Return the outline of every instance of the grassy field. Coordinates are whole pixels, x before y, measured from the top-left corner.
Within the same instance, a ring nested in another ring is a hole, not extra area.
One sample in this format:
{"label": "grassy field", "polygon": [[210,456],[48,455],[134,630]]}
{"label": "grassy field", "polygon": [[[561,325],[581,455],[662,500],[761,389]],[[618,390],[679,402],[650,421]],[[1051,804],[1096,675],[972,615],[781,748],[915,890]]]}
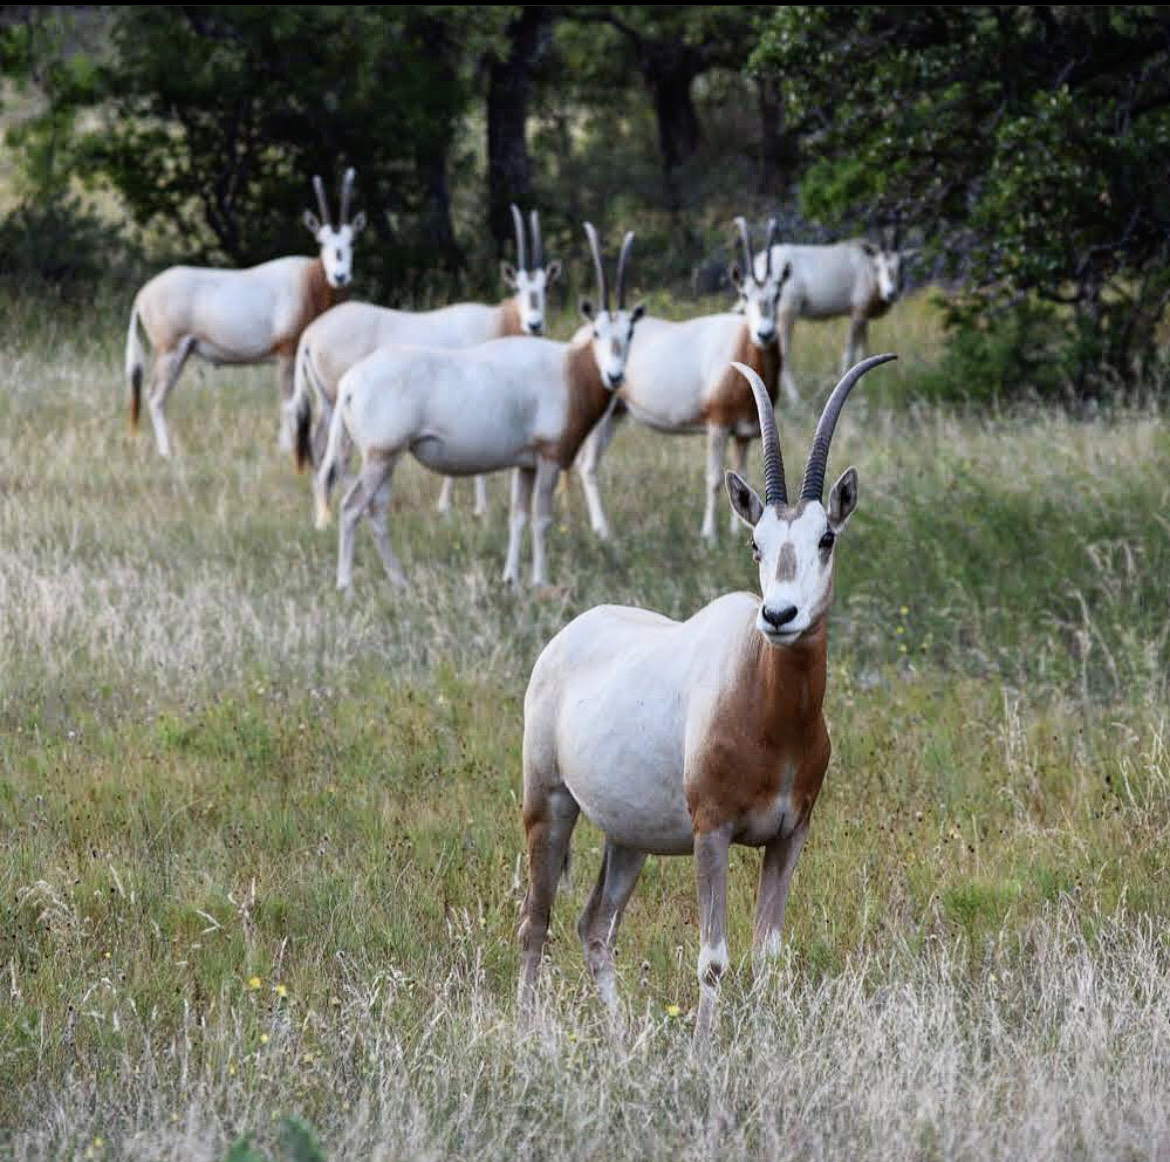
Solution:
{"label": "grassy field", "polygon": [[[363,529],[352,602],[334,594],[335,533],[314,532],[308,486],[277,453],[273,372],[187,372],[168,409],[178,455],[162,463],[147,432],[129,438],[120,368],[126,304],[98,301],[80,315],[37,317],[34,304],[5,303],[0,391],[0,1156],[220,1160],[243,1135],[276,1157],[281,1118],[304,1118],[333,1159],[702,1158],[1170,1159],[1170,699],[1170,429],[1157,414],[1128,411],[1083,424],[1045,413],[971,416],[911,404],[915,372],[938,354],[936,317],[920,300],[875,329],[874,346],[904,357],[869,377],[844,415],[831,467],[859,466],[862,503],[840,548],[828,705],[835,754],[789,907],[786,956],[774,979],[753,990],[746,962],[757,853],[735,852],[730,899],[733,959],[713,1058],[689,1055],[698,944],[691,862],[651,859],[623,926],[618,958],[631,1033],[624,1051],[609,1045],[573,928],[598,866],[599,834],[579,826],[572,883],[560,895],[541,1024],[523,1037],[514,1029],[515,925],[524,882],[518,796],[523,690],[538,650],[574,614],[604,600],[634,603],[683,617],[719,593],[756,584],[744,533],[699,547],[703,443],[626,427],[606,463],[604,486],[617,537],[608,547],[591,538],[577,482],[560,497],[548,593],[502,590],[506,480],[493,479],[491,517],[476,522],[465,483],[452,519],[432,515],[439,482],[412,463],[401,469],[390,529],[414,586],[391,592]],[[798,331],[802,384],[821,399],[841,336],[839,327]],[[790,474],[800,468],[815,415],[780,415]]]}

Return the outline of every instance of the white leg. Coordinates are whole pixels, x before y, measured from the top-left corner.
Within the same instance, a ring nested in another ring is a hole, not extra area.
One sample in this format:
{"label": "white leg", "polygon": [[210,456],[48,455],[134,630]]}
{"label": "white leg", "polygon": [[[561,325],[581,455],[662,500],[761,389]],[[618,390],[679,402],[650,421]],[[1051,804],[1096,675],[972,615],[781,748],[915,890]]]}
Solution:
{"label": "white leg", "polygon": [[159,453],[166,458],[170,455],[169,434],[165,419],[164,411],[166,400],[176,384],[194,344],[194,339],[185,338],[178,348],[158,355],[155,362],[149,399],[149,407]]}
{"label": "white leg", "polygon": [[701,533],[702,538],[712,545],[717,541],[716,509],[723,492],[724,471],[726,447],[729,433],[727,428],[711,424],[707,430],[707,469],[706,478],[707,490],[706,503]]}
{"label": "white leg", "polygon": [[377,549],[387,576],[393,585],[405,587],[407,583],[406,575],[394,552],[389,538],[388,519],[392,485],[392,473],[398,457],[394,456],[387,462],[385,479],[379,488],[373,494],[367,506],[366,517],[374,536]]}
{"label": "white leg", "polygon": [[[744,476],[748,450],[750,446],[750,437],[736,435],[734,439],[733,452],[733,468],[740,476]],[[728,526],[730,534],[735,535],[741,527],[740,522],[734,511],[729,509],[729,522]]]}
{"label": "white leg", "polygon": [[789,403],[797,404],[802,401],[791,370],[792,337],[795,321],[795,315],[783,315],[778,318],[779,342],[781,354],[781,384]]}
{"label": "white leg", "polygon": [[587,964],[610,1017],[611,1025],[615,1032],[620,1032],[620,1012],[616,987],[616,973],[614,951],[618,926],[646,859],[644,853],[621,847],[606,838],[602,865],[597,882],[579,920],[578,929]]}
{"label": "white leg", "polygon": [[864,318],[860,319],[851,319],[848,341],[842,363],[842,375],[864,357],[867,344],[868,321]]}
{"label": "white leg", "polygon": [[547,532],[553,521],[553,499],[561,468],[554,462],[542,459],[538,463],[535,480],[535,492],[533,502],[533,556],[532,585],[537,588],[547,584]]}
{"label": "white leg", "polygon": [[487,515],[489,508],[486,484],[486,477],[483,475],[474,476],[475,502],[473,512],[475,516],[483,516]]}
{"label": "white leg", "polygon": [[616,432],[617,416],[611,407],[594,428],[579,451],[574,465],[581,480],[589,514],[592,529],[601,540],[609,540],[610,531],[599,488],[597,471],[601,460]]}
{"label": "white leg", "polygon": [[454,479],[451,477],[444,477],[437,506],[438,513],[442,515],[449,515],[451,508]]}
{"label": "white leg", "polygon": [[700,1001],[694,1036],[695,1048],[700,1049],[710,1040],[713,1030],[719,983],[730,962],[726,941],[726,895],[729,865],[730,832],[724,829],[695,836],[694,852],[699,911],[700,945],[698,972],[700,987]]}
{"label": "white leg", "polygon": [[[339,590],[346,592],[351,589],[356,530],[361,518],[368,514],[386,485],[397,459],[396,455],[389,458],[371,456],[363,464],[357,478],[349,488],[344,498],[339,519],[339,550],[337,584]],[[391,550],[392,566],[383,556],[383,562],[392,580],[399,580],[394,575],[394,566],[403,581],[404,577]],[[389,548],[388,539],[384,547]]]}
{"label": "white leg", "polygon": [[767,961],[779,955],[787,901],[796,864],[808,834],[807,818],[788,836],[775,838],[765,847],[758,885],[753,937],[753,963],[757,975],[764,971]]}
{"label": "white leg", "polygon": [[520,553],[524,529],[528,519],[536,473],[534,469],[518,468],[513,471],[509,531],[509,539],[503,576],[504,584],[519,585],[519,573]]}
{"label": "white leg", "polygon": [[291,403],[294,387],[294,357],[281,355],[278,359],[277,372],[281,398],[281,417],[278,438],[278,448],[281,452],[290,453],[294,449],[296,437],[295,432],[296,428],[295,417],[291,410]]}

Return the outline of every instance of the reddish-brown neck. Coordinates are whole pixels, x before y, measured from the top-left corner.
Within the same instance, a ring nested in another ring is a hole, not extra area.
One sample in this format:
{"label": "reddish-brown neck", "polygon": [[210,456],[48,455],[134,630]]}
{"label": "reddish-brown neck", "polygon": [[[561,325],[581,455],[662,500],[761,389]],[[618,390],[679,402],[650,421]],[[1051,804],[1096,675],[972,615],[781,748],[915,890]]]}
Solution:
{"label": "reddish-brown neck", "polygon": [[605,412],[613,396],[603,384],[593,349],[592,340],[588,337],[569,344],[565,355],[566,365],[565,377],[567,393],[565,422],[559,438],[544,450],[544,454],[567,470],[573,463],[581,445]]}
{"label": "reddish-brown neck", "polygon": [[506,337],[521,336],[526,334],[523,324],[519,307],[515,296],[511,296],[499,305],[501,319],[499,331],[499,337]]}

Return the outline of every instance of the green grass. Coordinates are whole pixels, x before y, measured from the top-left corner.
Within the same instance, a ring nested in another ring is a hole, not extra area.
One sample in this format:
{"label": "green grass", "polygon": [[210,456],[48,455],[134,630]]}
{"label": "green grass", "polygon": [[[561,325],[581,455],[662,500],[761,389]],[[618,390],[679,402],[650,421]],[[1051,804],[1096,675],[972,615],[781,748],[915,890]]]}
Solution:
{"label": "green grass", "polygon": [[[464,484],[451,520],[432,515],[439,482],[412,463],[401,469],[390,530],[414,587],[392,592],[363,531],[353,602],[333,592],[335,534],[312,530],[308,486],[276,452],[272,371],[187,373],[168,409],[178,455],[163,464],[146,432],[128,437],[120,369],[125,304],[98,302],[85,317],[40,317],[13,303],[0,378],[0,1038],[0,1153],[18,1157],[220,1158],[245,1133],[273,1155],[281,1117],[306,1118],[335,1158],[810,1156],[1165,1158],[1170,1146],[1170,955],[1165,877],[1169,855],[1170,435],[1161,416],[1134,411],[1089,424],[1034,411],[988,417],[890,404],[937,351],[937,319],[922,302],[906,303],[872,338],[904,358],[867,379],[842,420],[832,467],[859,466],[862,503],[841,546],[827,702],[835,753],[789,906],[786,959],[770,985],[754,992],[746,965],[757,854],[734,852],[730,907],[732,955],[716,1061],[691,1059],[685,1046],[697,994],[694,874],[689,861],[650,859],[622,928],[618,956],[633,1035],[623,1053],[608,1047],[573,929],[598,864],[600,836],[586,823],[577,830],[573,877],[558,900],[543,1022],[527,1037],[513,1030],[517,911],[524,880],[518,798],[523,689],[538,650],[572,615],[601,601],[631,602],[683,617],[719,593],[755,585],[744,535],[699,547],[703,442],[624,428],[602,474],[615,543],[592,540],[576,481],[559,499],[547,594],[502,590],[506,481],[493,480],[491,517],[475,521]],[[801,382],[819,400],[838,356],[836,330],[799,330]],[[816,415],[780,413],[790,473],[799,468]]]}

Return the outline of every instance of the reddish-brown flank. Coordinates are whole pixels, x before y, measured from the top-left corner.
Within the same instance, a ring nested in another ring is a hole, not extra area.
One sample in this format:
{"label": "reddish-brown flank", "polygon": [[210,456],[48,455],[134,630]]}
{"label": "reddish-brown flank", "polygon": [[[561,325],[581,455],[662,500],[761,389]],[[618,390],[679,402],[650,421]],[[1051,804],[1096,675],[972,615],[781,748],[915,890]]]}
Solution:
{"label": "reddish-brown flank", "polygon": [[[731,366],[730,361],[715,390],[708,399],[701,419],[706,422],[729,428],[758,423],[758,410],[750,387],[741,373]],[[766,386],[770,401],[776,403],[781,367],[781,356],[778,338],[765,348],[759,348],[751,340],[747,324],[741,327],[739,341],[733,359],[750,367],[758,373]]]}

